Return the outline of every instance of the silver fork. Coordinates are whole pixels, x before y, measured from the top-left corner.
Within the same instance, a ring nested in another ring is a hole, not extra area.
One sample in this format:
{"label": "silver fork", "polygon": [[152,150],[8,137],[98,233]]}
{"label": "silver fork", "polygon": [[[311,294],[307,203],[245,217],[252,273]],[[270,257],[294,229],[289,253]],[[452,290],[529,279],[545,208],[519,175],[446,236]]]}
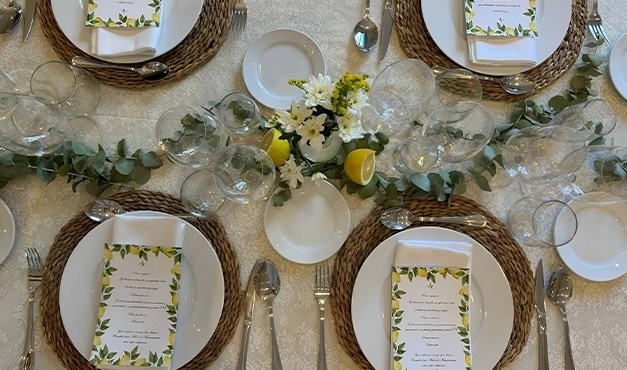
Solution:
{"label": "silver fork", "polygon": [[26,336],[23,354],[20,360],[20,368],[24,370],[33,369],[35,361],[34,344],[34,333],[33,312],[34,300],[35,294],[42,280],[43,266],[42,260],[39,254],[35,248],[27,248],[26,252],[28,268],[28,286],[29,290],[27,314],[27,321]]}
{"label": "silver fork", "polygon": [[595,40],[599,41],[599,39],[602,39],[604,43],[609,43],[609,41],[603,27],[602,22],[601,16],[598,12],[598,0],[593,0],[593,4],[592,11],[588,19],[588,28],[591,34]]}
{"label": "silver fork", "polygon": [[243,0],[237,0],[234,6],[233,13],[233,18],[231,22],[231,29],[235,31],[241,32],[245,29],[247,18],[247,6]]}
{"label": "silver fork", "polygon": [[316,265],[314,291],[314,296],[318,303],[319,309],[319,346],[318,353],[317,370],[326,370],[327,368],[325,344],[325,305],[330,296],[330,279],[329,266],[325,263]]}

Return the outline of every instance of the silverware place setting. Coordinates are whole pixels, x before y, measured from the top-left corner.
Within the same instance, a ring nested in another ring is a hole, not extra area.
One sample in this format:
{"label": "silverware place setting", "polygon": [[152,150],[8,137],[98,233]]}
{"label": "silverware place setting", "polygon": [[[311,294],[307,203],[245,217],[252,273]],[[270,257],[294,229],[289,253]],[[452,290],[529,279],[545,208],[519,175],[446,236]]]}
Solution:
{"label": "silverware place setting", "polygon": [[24,370],[33,369],[35,364],[34,335],[34,321],[33,316],[35,295],[41,283],[43,271],[43,263],[39,254],[35,248],[27,248],[26,253],[28,269],[28,288],[29,292],[28,299],[26,336],[23,353],[20,362],[20,368]]}

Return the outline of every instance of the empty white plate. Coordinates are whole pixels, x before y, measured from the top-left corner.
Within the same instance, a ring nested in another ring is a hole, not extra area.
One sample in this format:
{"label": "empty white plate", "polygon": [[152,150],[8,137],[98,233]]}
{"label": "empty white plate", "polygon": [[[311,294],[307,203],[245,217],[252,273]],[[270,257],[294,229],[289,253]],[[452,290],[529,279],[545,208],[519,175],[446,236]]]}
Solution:
{"label": "empty white plate", "polygon": [[15,223],[13,215],[10,209],[2,199],[0,199],[0,264],[6,259],[10,252],[14,244],[15,238]]}
{"label": "empty white plate", "polygon": [[310,75],[325,74],[326,70],[325,62],[320,47],[308,36],[292,29],[278,29],[267,33],[258,38],[249,48],[245,55],[243,65],[243,74],[245,85],[252,96],[260,103],[270,108],[277,109],[285,109],[290,108],[292,101],[302,99],[302,91],[298,88],[287,83],[289,79],[301,79],[308,80]]}
{"label": "empty white plate", "polygon": [[625,34],[616,42],[611,52],[609,61],[610,77],[612,82],[616,89],[623,98],[627,100],[627,34]]}
{"label": "empty white plate", "polygon": [[264,216],[264,225],[267,238],[277,252],[290,261],[305,264],[317,263],[331,257],[342,245],[349,234],[350,220],[350,211],[342,194],[331,183],[321,180],[318,187],[311,179],[307,178],[299,189],[291,189],[292,197],[280,207],[274,206],[271,198],[266,206]]}

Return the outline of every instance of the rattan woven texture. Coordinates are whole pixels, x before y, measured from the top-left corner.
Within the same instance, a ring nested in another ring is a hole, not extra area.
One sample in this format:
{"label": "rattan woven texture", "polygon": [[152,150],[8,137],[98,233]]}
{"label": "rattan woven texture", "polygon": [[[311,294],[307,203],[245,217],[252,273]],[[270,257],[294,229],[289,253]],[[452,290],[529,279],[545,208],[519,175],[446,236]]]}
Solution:
{"label": "rattan woven texture", "polygon": [[[74,370],[95,369],[78,351],[73,345],[64,328],[59,307],[59,295],[61,278],[66,264],[72,252],[80,240],[98,224],[80,213],[67,223],[56,236],[46,260],[41,288],[42,296],[40,308],[43,329],[46,339],[55,353],[66,368]],[[200,369],[206,367],[217,358],[233,337],[243,307],[244,299],[240,284],[238,261],[227,237],[225,229],[218,220],[196,220],[193,225],[210,240],[218,256],[222,268],[225,286],[224,301],[222,313],[213,335],[201,351],[181,369]],[[185,211],[179,199],[171,195],[155,192],[142,190],[130,192],[119,193],[109,198],[121,204],[125,210],[152,210],[175,214],[179,214]]]}
{"label": "rattan woven texture", "polygon": [[[439,66],[447,68],[457,68],[461,67],[447,57],[438,47],[428,32],[422,16],[421,0],[396,0],[395,23],[402,49],[408,57],[417,58],[432,66]],[[567,71],[576,61],[586,34],[587,20],[586,0],[572,0],[572,13],[570,23],[564,39],[555,52],[544,62],[526,72],[536,83],[536,92],[549,85]],[[507,94],[497,82],[482,81],[484,98],[492,100],[513,101],[520,100],[522,96]]]}
{"label": "rattan woven texture", "polygon": [[[455,215],[484,214],[489,220],[491,228],[482,228],[432,223],[415,224],[414,226],[438,226],[453,229],[470,236],[486,248],[497,260],[504,272],[510,285],[513,301],[514,314],[512,331],[509,342],[503,355],[495,368],[498,369],[512,361],[522,350],[528,338],[531,319],[534,311],[533,296],[533,274],[528,260],[522,249],[512,238],[505,225],[483,207],[470,199],[460,196],[455,196],[450,204],[433,199],[411,200],[406,203],[407,208],[417,214],[438,216]],[[379,220],[383,208],[376,208],[354,229],[336,257],[331,288],[331,307],[339,342],[346,352],[361,369],[373,369],[360,348],[356,338],[352,322],[351,307],[353,288],[359,270],[370,253],[384,240],[395,233],[382,225]]]}
{"label": "rattan woven texture", "polygon": [[[156,82],[150,82],[143,79],[136,73],[131,71],[93,68],[88,69],[97,79],[104,83],[119,87],[133,89],[143,89],[165,84],[184,78],[209,61],[217,52],[220,46],[226,37],[232,14],[233,0],[204,0],[204,4],[198,20],[190,33],[181,43],[171,50],[155,59],[168,65],[171,69],[170,75]],[[87,54],[78,49],[64,34],[55,19],[51,4],[53,0],[40,0],[38,4],[39,10],[39,21],[45,35],[60,58],[69,62],[75,55],[93,59]],[[140,67],[142,63],[135,65]]]}

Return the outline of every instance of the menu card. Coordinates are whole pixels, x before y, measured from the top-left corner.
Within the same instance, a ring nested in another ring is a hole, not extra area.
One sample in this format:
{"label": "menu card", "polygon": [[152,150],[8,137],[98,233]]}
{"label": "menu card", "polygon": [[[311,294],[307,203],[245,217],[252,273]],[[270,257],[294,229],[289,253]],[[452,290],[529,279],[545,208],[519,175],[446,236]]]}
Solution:
{"label": "menu card", "polygon": [[538,36],[536,13],[536,0],[465,0],[466,31],[468,35],[487,36],[506,36],[513,37],[532,36],[530,35]]}
{"label": "menu card", "polygon": [[181,248],[173,247],[148,246],[129,244],[110,244],[106,243],[104,247],[104,264],[101,295],[97,321],[90,362],[103,370],[129,366],[149,366],[168,370],[174,349],[174,345],[177,321],[178,299],[181,271]]}
{"label": "menu card", "polygon": [[160,23],[161,11],[161,4],[162,0],[89,0],[87,13],[86,26],[95,27],[111,27],[115,28],[122,27],[158,27]]}
{"label": "menu card", "polygon": [[470,294],[470,276],[471,244],[463,242],[407,240],[399,240],[391,273],[392,287],[391,339],[391,369],[471,369],[470,318],[469,298]]}

